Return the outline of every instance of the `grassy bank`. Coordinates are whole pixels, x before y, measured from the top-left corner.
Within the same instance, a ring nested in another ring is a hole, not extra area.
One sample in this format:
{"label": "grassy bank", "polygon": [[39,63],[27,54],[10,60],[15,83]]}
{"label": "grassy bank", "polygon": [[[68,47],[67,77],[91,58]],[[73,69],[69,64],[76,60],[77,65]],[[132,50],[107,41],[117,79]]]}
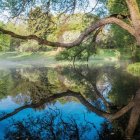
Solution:
{"label": "grassy bank", "polygon": [[0,55],[0,60],[16,61],[29,61],[42,59],[46,60],[45,59],[49,60],[47,59],[52,59],[53,60],[54,59],[53,55],[52,55],[48,52],[39,52],[35,53],[29,52],[25,52],[21,53],[17,52],[1,52]]}
{"label": "grassy bank", "polygon": [[[23,53],[15,52],[0,52],[0,61],[5,61],[20,62],[24,62],[37,61],[35,62],[41,61],[45,61],[43,62],[49,61],[53,63],[54,62],[56,62],[55,57],[58,53],[57,51],[50,51],[46,52],[34,52],[36,53],[30,52],[21,52]],[[125,49],[99,49],[97,52],[97,54],[92,55],[89,60],[91,61],[96,60],[114,61],[121,60],[126,60],[131,58],[132,56],[132,51],[127,49],[123,50]],[[66,61],[65,59],[64,61],[60,61],[62,62]]]}
{"label": "grassy bank", "polygon": [[[51,67],[55,67],[59,65],[63,66],[71,64],[72,66],[73,62],[71,61],[64,60],[58,61],[55,59],[55,57],[57,54],[57,52],[55,51],[50,51],[48,52],[38,52],[34,53],[28,52],[21,53],[17,52],[1,52],[0,55],[0,69],[7,68],[17,67],[40,66]],[[116,68],[120,66],[119,64],[118,66],[118,61],[121,59],[117,57],[119,56],[115,54],[117,52],[113,50],[103,50],[97,55],[95,55],[91,56],[88,62],[88,64],[92,66],[92,65],[96,65],[101,66],[106,64],[109,65],[115,64],[115,66]],[[77,66],[78,65],[82,65],[87,64],[87,61],[76,61]],[[131,56],[127,53],[128,54],[123,56],[128,56],[123,59],[125,60],[129,60],[127,59]]]}

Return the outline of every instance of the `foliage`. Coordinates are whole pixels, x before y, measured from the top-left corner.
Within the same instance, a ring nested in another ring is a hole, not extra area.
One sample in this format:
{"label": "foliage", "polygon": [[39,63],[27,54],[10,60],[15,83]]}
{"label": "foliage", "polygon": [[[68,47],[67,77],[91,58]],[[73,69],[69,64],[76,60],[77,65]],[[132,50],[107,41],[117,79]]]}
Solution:
{"label": "foliage", "polygon": [[[23,43],[23,41],[19,39],[13,38],[7,35],[0,34],[0,51],[6,51],[4,52],[11,51],[15,51],[20,45],[22,41]],[[1,22],[0,25],[1,26],[6,29],[13,31],[16,33],[22,33],[23,35],[27,34],[26,26],[25,25],[21,23],[15,26],[14,23],[10,22],[5,24]]]}
{"label": "foliage", "polygon": [[[125,1],[121,0],[117,1],[118,0],[109,0],[107,1],[103,0],[99,0],[99,4],[96,8],[99,10],[100,14],[98,14],[97,10],[97,15],[100,15],[99,17],[98,18],[89,12],[90,13],[82,13],[81,15],[75,10],[79,10],[82,8],[83,11],[89,7],[90,1],[86,0],[81,0],[83,1],[77,0],[71,0],[73,1],[68,0],[56,1],[52,0],[42,1],[34,1],[30,0],[24,1],[15,0],[11,2],[7,1],[1,1],[1,12],[6,9],[9,10],[9,14],[13,15],[14,16],[22,16],[19,18],[27,18],[28,20],[27,19],[28,28],[31,34],[35,34],[49,40],[54,41],[60,41],[61,43],[61,35],[66,31],[78,30],[81,32],[91,22],[95,21],[101,17],[103,17],[103,12],[101,11],[99,9],[101,5],[101,8],[106,7],[106,11],[105,13],[106,15],[110,15],[112,16],[117,14],[118,18],[122,18],[122,15],[127,16],[127,18],[123,19],[126,23],[129,23],[129,20],[128,9],[126,5]],[[112,25],[112,26],[107,27],[107,31],[105,28],[105,32],[109,32],[104,36],[109,36],[99,44],[102,44],[107,48],[110,47],[108,48],[114,47],[112,48],[120,47],[120,48],[124,47],[133,46],[135,45],[135,41],[133,37],[128,34],[128,33],[117,26]],[[138,2],[138,5],[140,5],[140,2]],[[77,21],[78,19],[78,23],[76,23]],[[62,57],[63,59],[63,55],[62,53]],[[64,54],[65,56],[65,51]]]}
{"label": "foliage", "polygon": [[[10,36],[6,35],[0,34],[0,51],[5,51],[9,50],[10,42],[10,38],[11,40]],[[3,27],[4,25],[1,21],[0,23],[0,27]]]}
{"label": "foliage", "polygon": [[28,29],[32,35],[33,34],[34,34],[38,36],[44,37],[51,33],[56,29],[55,18],[55,17],[48,13],[42,11],[40,7],[36,7],[35,9],[31,10],[29,14],[28,25]]}
{"label": "foliage", "polygon": [[0,51],[4,51],[5,52],[9,50],[10,42],[11,39],[10,38],[8,35],[4,35],[0,34]]}
{"label": "foliage", "polygon": [[16,50],[20,52],[34,52],[38,51],[40,46],[39,47],[38,42],[34,41],[27,41],[29,42],[25,42],[21,43],[21,44]]}
{"label": "foliage", "polygon": [[130,63],[127,67],[127,71],[131,74],[138,77],[140,76],[140,63],[138,61],[137,63],[131,64]]}
{"label": "foliage", "polygon": [[2,98],[6,97],[13,87],[13,81],[11,75],[10,75],[6,72],[2,72],[1,70],[0,81],[0,98]]}
{"label": "foliage", "polygon": [[120,107],[126,105],[134,96],[137,90],[139,85],[138,83],[138,79],[130,75],[126,72],[120,72],[119,68],[118,70],[114,71],[115,72],[109,75],[114,75],[110,77],[112,81],[111,84],[112,82],[112,88],[110,93],[109,91],[109,98],[113,103],[114,104]]}
{"label": "foliage", "polygon": [[[48,40],[53,41],[57,41],[61,42],[66,41],[64,42],[69,42],[73,41],[72,38],[74,36],[74,41],[76,37],[77,38],[78,37],[74,35],[77,33],[77,32],[80,33],[92,22],[97,20],[98,18],[93,14],[87,14],[77,13],[72,15],[68,17],[66,17],[68,16],[64,14],[64,15],[60,17],[62,18],[58,18],[58,16],[56,16],[57,20],[55,21],[57,26],[57,27],[52,33],[48,35]],[[69,39],[66,39],[68,35],[69,37],[70,35]],[[64,34],[67,33],[67,35]]]}
{"label": "foliage", "polygon": [[[117,47],[122,48],[127,47],[134,46],[136,42],[134,38],[135,37],[132,37],[129,33],[118,26],[116,25],[111,25],[110,32],[111,36],[112,35],[111,39],[114,47],[116,48]],[[123,0],[108,0],[106,4],[110,15],[117,15],[118,18],[122,18],[121,15],[126,16],[128,16],[123,20],[126,21],[128,24],[129,22],[129,17],[130,19],[128,9],[125,1]],[[109,39],[110,41],[110,38]]]}
{"label": "foliage", "polygon": [[[61,74],[68,68],[64,68],[58,67],[57,66],[56,71],[50,70],[48,72],[48,79],[50,83],[51,84],[56,85],[52,88],[52,92],[54,92],[54,93],[59,91],[60,92],[64,91],[69,89],[70,90],[77,92],[84,93],[86,89],[86,86],[69,77],[66,75]],[[67,72],[69,72],[68,70]]]}
{"label": "foliage", "polygon": [[65,50],[61,52],[56,56],[56,60],[68,60],[72,61],[73,59],[84,60],[88,60],[90,56],[96,53],[95,50],[96,52],[95,48],[90,45],[82,45],[75,47],[68,50]]}
{"label": "foliage", "polygon": [[[136,41],[134,37],[132,36],[126,31],[117,25],[113,24],[108,26],[107,27],[107,33],[105,29],[104,35],[102,35],[100,42],[98,47],[105,48],[128,48],[132,47],[134,50],[134,48],[136,45]],[[129,13],[128,8],[125,1],[123,0],[99,0],[102,5],[105,6],[107,11],[105,15],[108,17],[116,17],[125,22],[129,24],[131,24],[130,21],[130,17]],[[103,14],[103,10],[101,10],[98,9],[100,12],[101,17]],[[139,5],[140,5],[140,2],[138,1],[137,1]]]}
{"label": "foliage", "polygon": [[[135,46],[136,41],[135,41],[134,37],[133,37],[126,31],[116,25],[112,25],[110,31],[112,35],[110,38],[107,39],[111,41],[111,44],[107,44],[113,46],[115,48],[129,48]],[[108,47],[110,47],[109,45]]]}

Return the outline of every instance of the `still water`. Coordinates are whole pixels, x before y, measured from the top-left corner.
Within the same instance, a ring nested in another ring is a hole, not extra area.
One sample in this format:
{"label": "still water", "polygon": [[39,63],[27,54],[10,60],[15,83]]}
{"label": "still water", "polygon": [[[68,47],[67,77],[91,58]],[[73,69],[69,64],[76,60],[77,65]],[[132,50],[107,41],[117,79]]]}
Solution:
{"label": "still water", "polygon": [[128,62],[117,62],[117,64],[105,64],[101,62],[89,65],[75,65],[77,66],[69,65],[65,66],[57,65],[54,67],[48,67],[41,65],[40,66],[34,65],[17,67],[8,67],[0,69],[0,140],[17,140],[15,139],[24,140],[111,140],[111,139],[115,140],[122,139],[127,136],[134,137],[139,140],[138,134],[139,130],[138,124],[135,133],[129,132],[129,123],[131,114],[130,110],[134,105],[133,100],[135,97],[136,92],[139,88],[139,78],[132,75],[127,72],[126,69]]}

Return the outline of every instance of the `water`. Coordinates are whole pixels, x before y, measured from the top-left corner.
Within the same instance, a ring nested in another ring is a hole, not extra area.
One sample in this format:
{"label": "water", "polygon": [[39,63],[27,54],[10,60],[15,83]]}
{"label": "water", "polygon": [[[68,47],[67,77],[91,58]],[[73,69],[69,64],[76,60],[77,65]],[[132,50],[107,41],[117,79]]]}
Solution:
{"label": "water", "polygon": [[127,126],[128,122],[123,125],[124,120],[129,120],[128,117],[121,119],[111,123],[109,118],[106,117],[105,114],[114,113],[129,103],[134,97],[136,92],[139,87],[139,78],[135,77],[128,73],[126,71],[127,62],[113,64],[105,64],[103,62],[88,65],[80,65],[73,67],[72,65],[64,66],[59,65],[54,67],[47,67],[35,65],[15,67],[4,67],[0,69],[0,136],[1,140],[27,139],[56,140],[85,140],[116,139],[123,137],[123,132]]}

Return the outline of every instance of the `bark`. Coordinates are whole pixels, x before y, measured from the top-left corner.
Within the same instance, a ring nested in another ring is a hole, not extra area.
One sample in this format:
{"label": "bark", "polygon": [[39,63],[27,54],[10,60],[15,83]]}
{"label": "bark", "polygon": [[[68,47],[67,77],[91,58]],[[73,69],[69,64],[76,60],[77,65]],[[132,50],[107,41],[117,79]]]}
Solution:
{"label": "bark", "polygon": [[138,5],[136,0],[126,0],[127,5],[130,13],[132,23],[132,27],[133,26],[135,31],[135,35],[134,35],[137,41],[137,44],[140,45],[140,13]]}
{"label": "bark", "polygon": [[107,17],[109,18],[105,18],[100,20],[95,23],[92,23],[88,28],[83,31],[80,35],[74,42],[70,43],[53,42],[43,39],[35,35],[30,35],[24,36],[26,35],[20,35],[15,33],[11,31],[6,30],[0,27],[0,33],[4,34],[9,35],[16,38],[26,40],[35,40],[39,42],[39,44],[51,46],[55,47],[59,47],[60,46],[66,48],[70,48],[81,44],[82,41],[90,34],[97,29],[105,25],[110,24],[116,24],[118,25],[129,32],[131,35],[135,36],[135,31],[133,27],[121,20],[117,18],[113,17]]}
{"label": "bark", "polygon": [[134,101],[131,101],[130,103],[121,109],[117,112],[115,113],[111,116],[110,117],[109,119],[112,121],[119,118],[126,113],[131,109],[132,109],[134,105]]}
{"label": "bark", "polygon": [[[130,15],[132,22],[133,25],[136,26],[139,24],[135,22],[140,20],[140,13],[138,5],[136,0],[126,0],[127,5],[130,13]],[[135,28],[135,27],[134,26],[134,28]]]}
{"label": "bark", "polygon": [[134,101],[135,104],[131,112],[131,113],[128,125],[126,129],[125,134],[127,139],[131,139],[132,138],[135,131],[136,127],[137,126],[140,114],[140,90],[138,90]]}
{"label": "bark", "polygon": [[41,106],[45,104],[55,100],[63,97],[70,96],[77,98],[87,109],[93,112],[102,117],[109,119],[111,121],[120,117],[126,113],[128,111],[134,106],[133,101],[117,112],[113,114],[108,113],[104,111],[100,110],[95,107],[84,98],[84,96],[83,96],[79,93],[73,91],[67,90],[67,91],[62,93],[58,93],[46,98],[41,99],[40,102],[33,104],[28,104],[20,107],[16,109],[10,113],[7,114],[1,117],[0,116],[0,121],[2,121],[8,118],[13,116],[23,110],[29,108],[36,108]]}
{"label": "bark", "polygon": [[96,113],[97,115],[107,118],[111,115],[110,114],[103,111],[99,110],[90,103],[79,93],[68,90],[67,91],[62,93],[58,93],[46,98],[41,99],[40,102],[34,104],[30,104],[22,106],[16,109],[12,112],[5,115],[1,117],[0,116],[0,121],[1,121],[13,116],[23,110],[29,108],[36,108],[41,106],[45,104],[46,103],[48,103],[57,99],[68,96],[71,96],[76,98],[89,110]]}

